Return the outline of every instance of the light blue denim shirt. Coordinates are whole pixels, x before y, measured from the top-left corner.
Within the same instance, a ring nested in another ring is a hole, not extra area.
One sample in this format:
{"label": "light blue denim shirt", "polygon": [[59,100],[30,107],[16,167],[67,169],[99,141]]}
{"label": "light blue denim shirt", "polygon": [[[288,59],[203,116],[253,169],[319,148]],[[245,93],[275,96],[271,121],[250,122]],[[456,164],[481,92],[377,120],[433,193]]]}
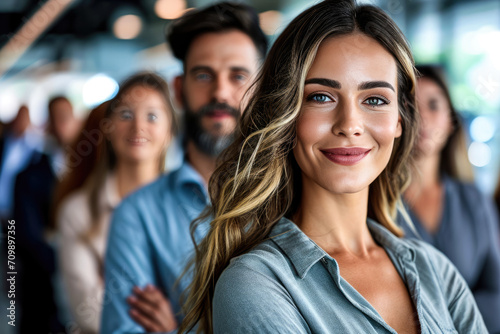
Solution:
{"label": "light blue denim shirt", "polygon": [[[105,292],[101,322],[101,333],[109,334],[116,333],[144,333],[144,329],[132,320],[129,314],[130,307],[126,300],[132,293],[133,286],[143,287],[147,284],[152,284],[160,288],[172,304],[178,323],[182,320],[181,309],[179,301],[182,292],[191,281],[186,276],[177,287],[174,284],[182,272],[194,248],[190,233],[190,224],[202,211],[209,202],[202,178],[186,161],[178,170],[163,176],[151,184],[137,191],[127,198],[115,209],[109,233],[105,262]],[[198,241],[205,235],[207,225],[201,225],[194,235]]]}
{"label": "light blue denim shirt", "polygon": [[[375,333],[396,333],[367,301],[340,274],[337,262],[310,239],[290,220],[282,218],[273,229],[269,238],[247,253],[232,260],[217,281],[213,303],[213,317],[214,333],[340,333],[344,334]],[[468,334],[488,333],[467,284],[447,258],[433,247],[421,241],[400,239],[376,222],[368,220],[368,226],[373,237],[386,251],[406,285],[417,311],[422,333],[464,333]]]}

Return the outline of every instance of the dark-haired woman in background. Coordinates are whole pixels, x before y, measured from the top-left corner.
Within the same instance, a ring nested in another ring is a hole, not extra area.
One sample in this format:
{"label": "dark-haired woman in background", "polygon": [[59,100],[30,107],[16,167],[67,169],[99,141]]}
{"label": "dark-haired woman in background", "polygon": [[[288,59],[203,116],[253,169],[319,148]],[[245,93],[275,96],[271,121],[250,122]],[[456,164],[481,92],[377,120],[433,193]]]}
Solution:
{"label": "dark-haired woman in background", "polygon": [[[130,77],[124,82],[115,98],[92,112],[86,129],[76,143],[74,152],[80,155],[81,162],[73,162],[74,167],[61,185],[59,191],[64,193],[58,196],[57,220],[61,235],[60,259],[64,282],[67,290],[72,312],[79,327],[83,333],[98,333],[103,299],[103,261],[111,215],[113,210],[126,195],[154,180],[164,171],[166,150],[175,132],[176,126],[175,116],[165,81],[156,74],[147,72]],[[85,162],[90,159],[90,164]]]}
{"label": "dark-haired woman in background", "polygon": [[[412,177],[412,182],[404,194],[404,198],[409,214],[420,237],[440,250],[453,262],[468,284],[475,298],[489,331],[493,333],[500,333],[500,246],[498,238],[498,216],[490,198],[482,194],[472,182],[473,178],[472,166],[468,163],[465,136],[458,114],[453,107],[441,68],[434,66],[416,66],[421,75],[418,80],[416,97],[421,123],[415,153],[416,164]],[[407,236],[415,236],[412,230],[407,228]]]}

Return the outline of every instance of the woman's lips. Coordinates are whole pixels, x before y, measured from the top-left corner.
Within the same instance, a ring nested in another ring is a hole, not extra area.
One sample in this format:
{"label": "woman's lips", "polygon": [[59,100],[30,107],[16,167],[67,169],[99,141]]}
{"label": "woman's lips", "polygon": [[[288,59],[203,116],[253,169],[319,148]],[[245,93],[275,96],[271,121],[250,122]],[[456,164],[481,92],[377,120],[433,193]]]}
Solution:
{"label": "woman's lips", "polygon": [[320,151],[325,155],[326,159],[327,158],[331,161],[338,164],[348,166],[353,165],[357,163],[365,157],[372,150],[370,149],[356,147],[346,148],[342,147],[340,148],[324,149]]}
{"label": "woman's lips", "polygon": [[142,145],[148,142],[148,140],[146,138],[142,137],[135,137],[133,138],[128,138],[127,140],[130,144],[135,146],[136,145]]}

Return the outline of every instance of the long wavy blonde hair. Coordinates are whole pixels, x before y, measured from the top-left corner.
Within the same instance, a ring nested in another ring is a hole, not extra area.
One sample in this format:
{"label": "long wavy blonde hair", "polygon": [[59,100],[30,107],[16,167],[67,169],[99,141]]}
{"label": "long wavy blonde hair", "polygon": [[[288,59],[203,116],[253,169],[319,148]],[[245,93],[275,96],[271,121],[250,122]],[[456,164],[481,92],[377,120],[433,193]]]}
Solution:
{"label": "long wavy blonde hair", "polygon": [[310,8],[294,19],[279,37],[271,49],[255,84],[239,126],[238,136],[233,144],[226,150],[210,180],[209,187],[212,206],[192,226],[193,231],[202,221],[211,217],[211,226],[207,235],[196,248],[193,270],[194,277],[184,304],[186,316],[179,332],[185,332],[197,326],[198,333],[212,333],[212,301],[217,280],[231,259],[247,252],[266,238],[277,221],[283,216],[290,217],[295,213],[301,197],[301,172],[294,158],[292,151],[295,140],[295,131],[302,104],[305,78],[315,58],[319,46],[325,39],[346,34],[361,33],[376,40],[394,56],[398,72],[398,102],[403,130],[402,136],[395,140],[393,152],[387,167],[370,186],[368,215],[400,237],[403,233],[395,223],[396,207],[402,190],[409,182],[409,170],[407,165],[418,127],[414,93],[415,83],[414,62],[407,42],[395,23],[381,10],[372,6],[359,6],[352,0],[326,0]]}

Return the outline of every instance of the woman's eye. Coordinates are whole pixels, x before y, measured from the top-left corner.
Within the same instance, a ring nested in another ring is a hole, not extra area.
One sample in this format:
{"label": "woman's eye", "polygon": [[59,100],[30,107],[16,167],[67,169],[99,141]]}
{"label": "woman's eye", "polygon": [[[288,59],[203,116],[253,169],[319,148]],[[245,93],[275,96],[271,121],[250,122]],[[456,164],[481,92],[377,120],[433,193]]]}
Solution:
{"label": "woman's eye", "polygon": [[433,100],[430,100],[428,104],[429,104],[429,109],[432,111],[437,111],[438,109],[438,101],[435,99],[431,99]]}
{"label": "woman's eye", "polygon": [[128,120],[133,118],[133,113],[129,110],[123,110],[119,112],[119,115],[120,119],[124,120]]}
{"label": "woman's eye", "polygon": [[310,96],[309,96],[308,100],[313,101],[319,103],[323,103],[332,101],[333,100],[326,95],[322,94],[315,94]]}
{"label": "woman's eye", "polygon": [[149,113],[147,117],[149,122],[155,122],[158,118],[158,116],[157,115],[153,113]]}
{"label": "woman's eye", "polygon": [[388,101],[385,100],[381,98],[377,97],[373,97],[366,99],[364,102],[370,106],[379,106],[383,105],[388,104]]}

